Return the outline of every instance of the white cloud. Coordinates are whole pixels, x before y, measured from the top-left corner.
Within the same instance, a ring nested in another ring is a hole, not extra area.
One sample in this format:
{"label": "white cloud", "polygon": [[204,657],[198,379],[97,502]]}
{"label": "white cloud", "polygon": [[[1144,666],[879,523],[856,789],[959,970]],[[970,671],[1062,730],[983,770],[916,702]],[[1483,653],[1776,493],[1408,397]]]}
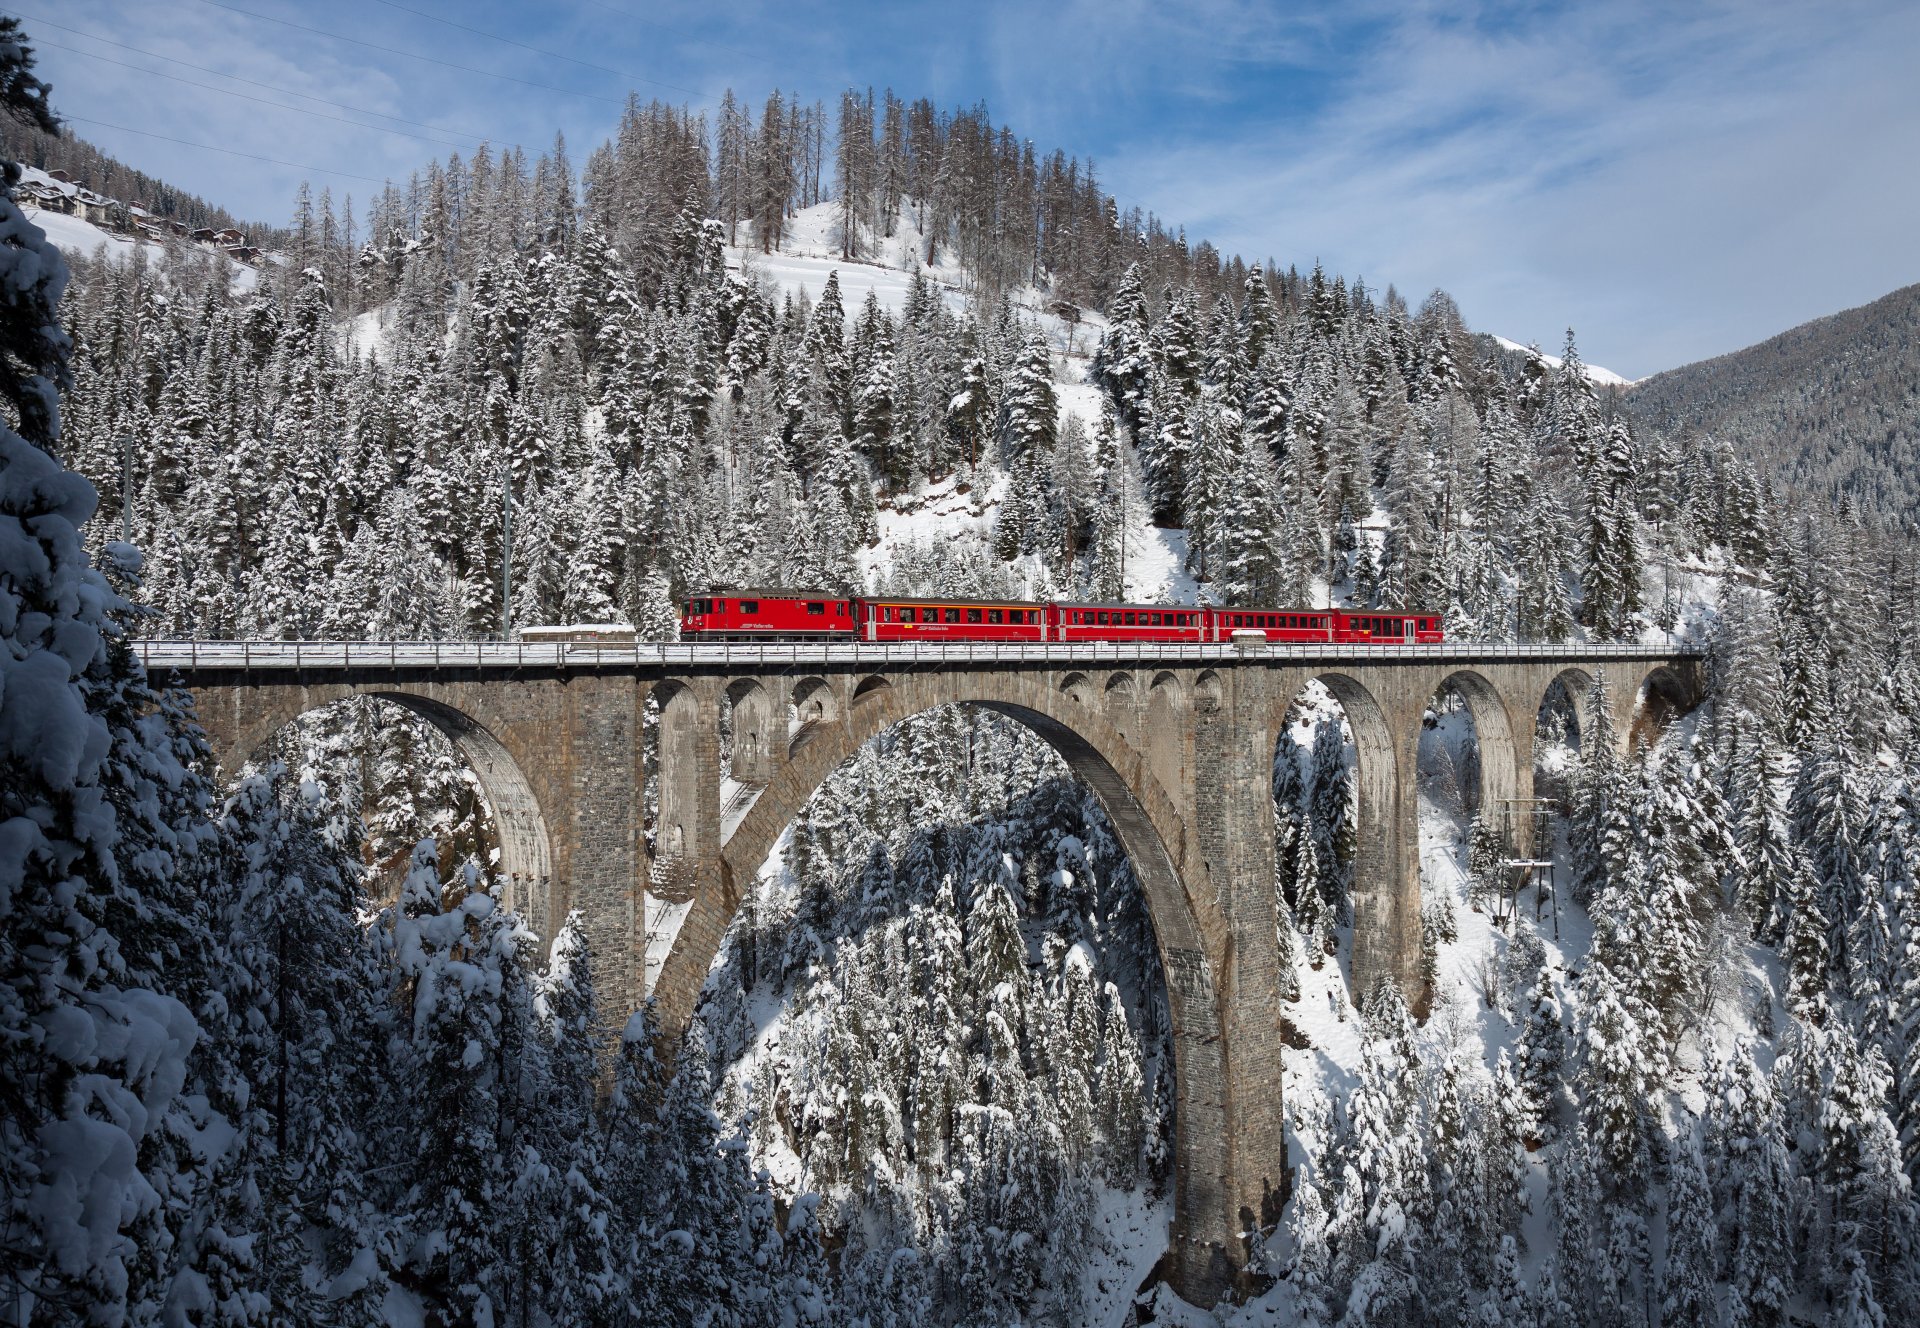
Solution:
{"label": "white cloud", "polygon": [[1637,375],[1753,342],[1797,321],[1872,298],[1920,275],[1910,236],[1920,229],[1920,183],[1900,163],[1920,129],[1920,93],[1911,73],[1920,45],[1920,12],[1902,5],[1724,6],[1672,17],[1664,7],[1612,6],[1533,15],[1516,27],[1488,27],[1430,9],[1393,25],[1320,112],[1301,122],[1254,124],[1196,151],[1192,145],[1110,158],[1108,182],[1228,248],[1251,254],[1320,255],[1334,267],[1418,292],[1439,284],[1454,292],[1471,323],[1518,338],[1551,342],[1572,322],[1589,359]]}

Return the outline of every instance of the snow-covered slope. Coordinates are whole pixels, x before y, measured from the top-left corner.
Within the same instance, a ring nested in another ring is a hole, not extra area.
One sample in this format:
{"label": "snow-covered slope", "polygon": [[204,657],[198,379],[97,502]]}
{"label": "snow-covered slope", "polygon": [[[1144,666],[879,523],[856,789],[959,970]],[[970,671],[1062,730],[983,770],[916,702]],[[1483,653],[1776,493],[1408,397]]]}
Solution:
{"label": "snow-covered slope", "polygon": [[[1585,367],[1588,380],[1598,387],[1619,386],[1630,386],[1639,380],[1627,378],[1603,367],[1587,363]],[[1529,347],[1498,335],[1493,335],[1492,339],[1504,349],[1524,353],[1529,351]],[[1542,359],[1550,367],[1557,369],[1562,363],[1561,358],[1543,354]]]}
{"label": "snow-covered slope", "polygon": [[[854,261],[841,258],[838,204],[830,202],[797,211],[777,252],[769,255],[747,245],[728,248],[729,267],[751,279],[761,279],[780,291],[803,292],[816,301],[831,274],[838,271],[843,303],[850,316],[855,315],[871,290],[883,308],[897,314],[904,306],[915,269],[938,286],[952,310],[966,309],[977,286],[971,273],[943,252],[932,267],[922,262],[927,248],[910,203],[903,204],[893,237],[865,237],[862,256]],[[1082,309],[1076,325],[1048,311],[1054,297],[1030,285],[1007,293],[1015,306],[1023,310],[1043,332],[1055,354],[1077,359],[1091,358],[1107,322],[1095,311]]]}
{"label": "snow-covered slope", "polygon": [[[22,199],[22,209],[27,218],[45,232],[51,242],[70,259],[88,257],[103,249],[114,260],[130,258],[136,249],[145,249],[150,260],[160,258],[165,252],[165,246],[149,239],[110,231],[81,218],[35,206],[30,200]],[[221,259],[230,266],[233,289],[237,291],[251,290],[257,281],[258,271],[223,255]],[[59,184],[44,172],[31,167],[22,167],[23,180],[53,186]]]}

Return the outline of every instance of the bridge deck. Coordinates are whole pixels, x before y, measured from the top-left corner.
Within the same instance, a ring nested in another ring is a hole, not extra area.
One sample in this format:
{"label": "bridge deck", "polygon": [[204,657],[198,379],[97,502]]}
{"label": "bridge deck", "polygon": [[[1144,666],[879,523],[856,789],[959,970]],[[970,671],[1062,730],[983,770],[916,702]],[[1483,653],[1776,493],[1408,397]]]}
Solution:
{"label": "bridge deck", "polygon": [[1543,645],[1453,642],[1437,645],[1274,644],[1263,647],[1163,642],[999,643],[750,643],[604,644],[580,642],[456,641],[151,641],[134,643],[147,667],[205,672],[279,670],[448,669],[508,672],[521,669],[607,671],[719,666],[744,672],[783,671],[806,665],[833,667],[1028,663],[1038,665],[1218,662],[1232,664],[1253,662],[1383,664],[1418,662],[1565,662],[1569,664],[1701,658],[1699,649],[1673,645],[1605,644]]}

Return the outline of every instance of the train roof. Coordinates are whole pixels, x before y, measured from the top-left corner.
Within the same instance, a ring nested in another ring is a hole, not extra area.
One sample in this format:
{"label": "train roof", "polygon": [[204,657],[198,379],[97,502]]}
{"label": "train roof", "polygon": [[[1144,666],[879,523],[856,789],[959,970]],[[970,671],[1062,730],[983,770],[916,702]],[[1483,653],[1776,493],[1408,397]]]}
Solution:
{"label": "train roof", "polygon": [[699,590],[690,590],[683,595],[682,599],[707,598],[737,598],[819,600],[833,599],[846,600],[858,597],[853,595],[819,588],[777,588],[722,586]]}
{"label": "train roof", "polygon": [[1186,603],[1143,603],[1135,602],[1056,600],[1061,608],[1164,611],[1168,610],[1193,611],[1221,607]]}
{"label": "train roof", "polygon": [[874,595],[865,595],[858,597],[864,602],[876,604],[901,605],[1010,607],[1027,608],[1044,608],[1047,602],[1022,600],[1016,597],[989,599],[961,597],[929,597]]}

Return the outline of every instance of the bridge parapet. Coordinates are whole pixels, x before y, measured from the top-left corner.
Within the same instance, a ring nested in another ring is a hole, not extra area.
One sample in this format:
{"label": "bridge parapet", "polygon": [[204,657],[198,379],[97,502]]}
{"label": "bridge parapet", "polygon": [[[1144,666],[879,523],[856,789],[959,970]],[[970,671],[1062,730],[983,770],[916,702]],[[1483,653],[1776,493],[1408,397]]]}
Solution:
{"label": "bridge parapet", "polygon": [[1148,663],[1257,667],[1279,664],[1542,663],[1595,666],[1609,663],[1699,661],[1705,654],[1685,647],[1631,644],[1576,646],[1465,642],[1423,646],[1278,644],[1252,650],[1231,645],[1160,642],[976,643],[687,643],[606,645],[576,642],[465,641],[348,642],[300,641],[153,641],[135,643],[146,666],[194,674],[267,671],[414,670],[499,672],[648,670],[662,672],[720,670],[734,675],[790,672],[799,665],[820,668],[1027,664],[1057,667],[1088,664],[1118,666]]}

